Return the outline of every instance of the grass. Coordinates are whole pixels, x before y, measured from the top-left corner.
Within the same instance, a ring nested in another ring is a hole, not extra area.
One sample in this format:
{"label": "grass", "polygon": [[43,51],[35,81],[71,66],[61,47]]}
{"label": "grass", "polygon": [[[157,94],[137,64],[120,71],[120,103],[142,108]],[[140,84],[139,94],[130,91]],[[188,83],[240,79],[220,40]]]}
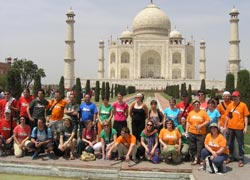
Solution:
{"label": "grass", "polygon": [[247,132],[244,137],[245,149],[245,154],[250,154],[250,126],[249,124]]}

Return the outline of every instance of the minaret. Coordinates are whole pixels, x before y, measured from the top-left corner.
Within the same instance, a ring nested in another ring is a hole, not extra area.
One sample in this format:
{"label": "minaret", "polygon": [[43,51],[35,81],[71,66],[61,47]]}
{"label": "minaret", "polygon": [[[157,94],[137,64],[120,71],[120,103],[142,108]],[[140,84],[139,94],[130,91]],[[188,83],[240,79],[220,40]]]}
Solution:
{"label": "minaret", "polygon": [[75,22],[74,17],[75,15],[71,7],[70,10],[66,13],[67,17],[66,21],[67,25],[66,35],[65,44],[66,44],[64,62],[65,60],[64,71],[64,76],[65,88],[72,88],[75,83],[75,79],[74,64],[75,60],[74,55],[74,42],[75,44],[74,35],[74,24]]}
{"label": "minaret", "polygon": [[99,60],[98,71],[98,79],[103,79],[104,77],[104,41],[100,40],[99,43],[99,57],[98,62]]}
{"label": "minaret", "polygon": [[206,46],[205,45],[205,41],[203,40],[201,40],[200,45],[200,73],[199,71],[200,75],[199,76],[200,80],[204,79],[205,81],[206,77],[206,59],[205,50]]}
{"label": "minaret", "polygon": [[239,72],[240,68],[240,61],[239,44],[240,43],[239,36],[238,24],[239,20],[238,17],[239,13],[237,9],[233,8],[229,14],[231,16],[230,21],[230,39],[229,44],[230,42],[230,49],[229,66],[229,72],[233,74],[235,78],[235,86],[237,83],[237,73]]}

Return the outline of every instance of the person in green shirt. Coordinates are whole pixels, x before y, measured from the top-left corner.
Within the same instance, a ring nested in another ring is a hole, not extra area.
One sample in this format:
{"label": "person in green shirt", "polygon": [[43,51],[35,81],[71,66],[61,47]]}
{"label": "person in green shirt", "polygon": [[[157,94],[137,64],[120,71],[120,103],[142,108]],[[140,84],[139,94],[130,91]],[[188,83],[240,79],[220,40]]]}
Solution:
{"label": "person in green shirt", "polygon": [[109,102],[108,98],[105,96],[102,98],[103,102],[99,108],[98,115],[97,114],[98,120],[98,142],[101,142],[101,139],[100,134],[103,128],[104,121],[108,121],[110,124],[111,126],[111,120],[113,116],[113,107]]}
{"label": "person in green shirt", "polygon": [[179,131],[182,136],[181,137],[182,141],[181,152],[182,156],[184,156],[184,159],[188,160],[189,158],[189,145],[188,134],[186,134],[186,117],[184,116],[182,117],[181,117],[180,121],[180,125],[177,126],[178,131]]}

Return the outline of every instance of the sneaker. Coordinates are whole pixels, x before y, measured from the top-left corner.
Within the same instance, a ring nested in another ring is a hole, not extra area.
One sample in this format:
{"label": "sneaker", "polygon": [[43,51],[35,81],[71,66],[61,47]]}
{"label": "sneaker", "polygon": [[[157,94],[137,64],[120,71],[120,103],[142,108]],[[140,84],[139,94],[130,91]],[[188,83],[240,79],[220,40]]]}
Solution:
{"label": "sneaker", "polygon": [[33,160],[37,158],[38,158],[38,153],[36,151],[32,156],[32,160]]}
{"label": "sneaker", "polygon": [[198,169],[199,171],[203,170],[204,172],[206,170],[205,165],[201,165]]}

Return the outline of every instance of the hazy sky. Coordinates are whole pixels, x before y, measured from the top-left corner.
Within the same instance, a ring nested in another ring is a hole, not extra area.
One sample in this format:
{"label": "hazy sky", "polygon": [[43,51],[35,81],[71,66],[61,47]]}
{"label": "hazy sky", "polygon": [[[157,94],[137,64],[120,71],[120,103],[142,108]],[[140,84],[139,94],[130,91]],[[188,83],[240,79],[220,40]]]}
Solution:
{"label": "hazy sky", "polygon": [[[57,84],[63,74],[64,68],[64,58],[66,26],[66,13],[71,6],[76,14],[75,33],[75,65],[76,77],[92,78],[97,77],[98,64],[98,46],[99,40],[105,40],[105,49],[107,46],[108,40],[112,34],[113,39],[119,37],[121,33],[127,26],[132,30],[133,19],[142,9],[150,3],[150,0],[0,0],[0,61],[4,61],[7,56],[30,59],[35,62],[40,67],[44,69],[47,77],[43,79],[43,83],[52,83]],[[230,17],[229,13],[234,6],[240,11],[239,18],[240,56],[242,69],[250,69],[249,51],[250,39],[249,25],[250,13],[249,9],[250,5],[250,0],[154,0],[154,3],[164,11],[169,16],[172,30],[175,26],[182,34],[184,38],[189,39],[192,35],[195,41],[196,76],[198,79],[199,63],[199,43],[202,38],[206,41],[207,79],[211,79],[224,80],[228,68],[229,48]],[[108,60],[106,48],[105,52],[105,65]],[[107,64],[105,67],[105,75],[107,78]]]}

